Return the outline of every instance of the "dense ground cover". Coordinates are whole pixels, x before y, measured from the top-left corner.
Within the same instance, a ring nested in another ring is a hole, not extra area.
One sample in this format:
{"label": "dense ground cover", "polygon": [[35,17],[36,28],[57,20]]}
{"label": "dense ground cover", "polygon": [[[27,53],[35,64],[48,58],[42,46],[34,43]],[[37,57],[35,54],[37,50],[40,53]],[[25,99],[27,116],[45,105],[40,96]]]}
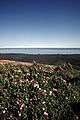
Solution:
{"label": "dense ground cover", "polygon": [[[73,69],[71,64],[60,66],[59,66],[56,68],[55,69],[47,67],[46,66],[37,64],[34,62],[32,66],[20,65],[12,65],[10,64],[0,65],[0,92],[1,96],[0,97],[0,101],[1,107],[6,108],[7,110],[12,112],[17,119],[26,120],[73,120],[76,114],[77,118],[79,118],[80,116],[80,110],[78,109],[80,106],[80,71],[75,69]],[[5,113],[5,110],[2,112]]]}

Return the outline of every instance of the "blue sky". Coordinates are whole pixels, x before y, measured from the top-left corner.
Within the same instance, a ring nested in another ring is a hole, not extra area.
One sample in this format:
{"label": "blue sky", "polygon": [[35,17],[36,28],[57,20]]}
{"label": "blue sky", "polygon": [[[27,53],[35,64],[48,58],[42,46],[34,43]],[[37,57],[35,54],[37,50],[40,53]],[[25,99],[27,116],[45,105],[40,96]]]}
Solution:
{"label": "blue sky", "polygon": [[18,47],[47,47],[58,48],[56,47],[63,48],[80,48],[80,0],[0,0],[0,48],[3,47],[7,47],[11,48]]}

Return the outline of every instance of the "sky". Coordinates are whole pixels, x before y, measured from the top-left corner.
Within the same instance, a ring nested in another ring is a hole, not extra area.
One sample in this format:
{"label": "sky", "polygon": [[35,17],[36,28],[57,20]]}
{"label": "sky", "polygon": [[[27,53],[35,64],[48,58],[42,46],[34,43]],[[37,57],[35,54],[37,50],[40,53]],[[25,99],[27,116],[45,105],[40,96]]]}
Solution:
{"label": "sky", "polygon": [[28,47],[35,48],[41,47],[54,48],[80,48],[80,0],[0,0],[0,48],[30,48]]}

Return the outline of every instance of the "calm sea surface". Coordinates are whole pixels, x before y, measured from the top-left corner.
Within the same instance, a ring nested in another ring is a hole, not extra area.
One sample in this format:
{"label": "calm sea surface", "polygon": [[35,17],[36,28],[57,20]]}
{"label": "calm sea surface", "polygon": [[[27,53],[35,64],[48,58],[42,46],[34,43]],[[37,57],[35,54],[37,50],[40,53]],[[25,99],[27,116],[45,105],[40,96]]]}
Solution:
{"label": "calm sea surface", "polygon": [[28,54],[80,54],[80,48],[0,48],[0,53],[18,53],[21,54],[19,53]]}

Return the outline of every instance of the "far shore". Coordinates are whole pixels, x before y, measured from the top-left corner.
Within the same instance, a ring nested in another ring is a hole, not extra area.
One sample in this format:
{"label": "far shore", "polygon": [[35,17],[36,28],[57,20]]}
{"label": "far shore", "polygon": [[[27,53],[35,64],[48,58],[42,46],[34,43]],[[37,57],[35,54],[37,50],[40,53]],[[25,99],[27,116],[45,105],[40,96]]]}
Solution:
{"label": "far shore", "polygon": [[8,60],[12,61],[25,62],[32,63],[34,61],[38,62],[37,63],[49,65],[57,65],[61,64],[61,65],[65,63],[70,63],[74,66],[80,66],[80,54],[71,54],[73,55],[67,54],[68,55],[62,54],[17,54],[9,53],[11,54],[4,53],[6,54],[0,54],[0,60]]}

